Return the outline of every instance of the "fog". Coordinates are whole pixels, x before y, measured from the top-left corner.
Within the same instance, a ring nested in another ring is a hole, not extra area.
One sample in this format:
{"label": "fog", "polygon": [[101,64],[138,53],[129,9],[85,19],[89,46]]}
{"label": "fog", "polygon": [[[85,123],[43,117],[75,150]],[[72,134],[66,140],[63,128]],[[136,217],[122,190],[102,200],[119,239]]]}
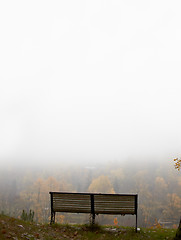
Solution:
{"label": "fog", "polygon": [[180,156],[181,142],[181,102],[180,98],[181,82],[181,35],[180,26],[181,20],[180,9],[181,5],[180,1],[143,1],[99,1],[73,1],[0,1],[0,8],[0,140],[0,161],[1,165],[8,163],[19,165],[49,163],[101,163],[105,161],[125,161],[129,159],[149,161],[156,159],[172,159]]}

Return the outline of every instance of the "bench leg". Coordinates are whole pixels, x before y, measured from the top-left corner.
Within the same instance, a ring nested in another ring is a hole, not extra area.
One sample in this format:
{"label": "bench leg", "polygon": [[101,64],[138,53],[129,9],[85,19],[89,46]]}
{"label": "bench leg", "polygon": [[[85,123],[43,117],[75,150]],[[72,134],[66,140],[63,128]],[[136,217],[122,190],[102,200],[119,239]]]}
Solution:
{"label": "bench leg", "polygon": [[92,225],[96,224],[95,223],[95,214],[91,214],[92,220]]}
{"label": "bench leg", "polygon": [[55,222],[55,212],[52,211],[51,214],[51,220],[50,224],[54,224]]}
{"label": "bench leg", "polygon": [[136,234],[137,232],[137,213],[136,215]]}

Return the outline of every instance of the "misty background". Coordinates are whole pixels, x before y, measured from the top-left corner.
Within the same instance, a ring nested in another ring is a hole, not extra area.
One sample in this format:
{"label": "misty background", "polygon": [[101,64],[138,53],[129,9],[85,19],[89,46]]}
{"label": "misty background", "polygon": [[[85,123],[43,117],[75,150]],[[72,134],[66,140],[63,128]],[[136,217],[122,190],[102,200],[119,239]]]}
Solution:
{"label": "misty background", "polygon": [[181,28],[180,1],[154,1],[135,0],[125,1],[85,1],[0,1],[0,8],[0,160],[1,166],[7,163],[14,164],[35,164],[53,162],[61,163],[70,162],[87,163],[109,161],[125,161],[129,159],[136,161],[142,159],[146,161],[156,159],[172,159],[180,156],[181,144],[181,108],[180,94],[181,86]]}

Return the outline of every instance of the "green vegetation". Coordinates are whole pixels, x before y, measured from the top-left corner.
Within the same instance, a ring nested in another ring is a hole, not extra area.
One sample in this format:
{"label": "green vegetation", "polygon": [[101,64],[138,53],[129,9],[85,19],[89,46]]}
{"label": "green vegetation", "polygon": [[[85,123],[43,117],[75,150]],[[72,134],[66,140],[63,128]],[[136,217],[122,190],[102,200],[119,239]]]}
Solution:
{"label": "green vegetation", "polygon": [[33,211],[30,209],[29,213],[26,213],[24,209],[21,215],[21,219],[25,221],[32,222],[33,222],[34,215],[34,211]]}
{"label": "green vegetation", "polygon": [[48,240],[69,239],[75,239],[93,240],[100,239],[109,240],[113,239],[122,240],[120,239],[129,240],[136,240],[143,239],[141,240],[155,239],[161,240],[163,239],[172,240],[175,235],[176,231],[172,229],[154,228],[143,228],[137,233],[135,233],[135,229],[130,227],[110,226],[103,226],[95,225],[93,228],[89,225],[79,225],[57,224],[52,225],[46,224],[38,224],[31,222],[29,222],[14,218],[5,216],[6,215],[0,215],[0,239],[4,240],[5,239],[12,239],[16,240],[23,239],[35,240],[40,239]]}

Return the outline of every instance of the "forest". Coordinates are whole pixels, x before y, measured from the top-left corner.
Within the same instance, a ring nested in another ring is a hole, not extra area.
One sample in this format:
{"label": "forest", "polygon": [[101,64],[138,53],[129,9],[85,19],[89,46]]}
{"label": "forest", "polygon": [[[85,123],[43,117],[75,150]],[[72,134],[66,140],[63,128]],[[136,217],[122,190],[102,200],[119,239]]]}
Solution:
{"label": "forest", "polygon": [[[117,193],[138,193],[138,227],[149,227],[159,225],[168,228],[177,228],[181,212],[181,173],[174,168],[173,160],[167,161],[135,161],[131,160],[123,162],[117,161],[112,161],[105,163],[94,164],[90,165],[84,164],[70,164],[66,163],[52,164],[46,164],[43,166],[15,166],[8,164],[0,169],[0,212],[7,215],[22,218],[33,214],[32,220],[36,222],[45,223],[50,221],[50,200],[49,191],[77,192]],[[124,226],[133,226],[135,223],[135,216],[112,216],[103,215],[96,217],[99,224],[118,224]],[[67,214],[61,213],[55,219],[61,223],[85,223],[89,222],[89,216],[86,214]]]}

